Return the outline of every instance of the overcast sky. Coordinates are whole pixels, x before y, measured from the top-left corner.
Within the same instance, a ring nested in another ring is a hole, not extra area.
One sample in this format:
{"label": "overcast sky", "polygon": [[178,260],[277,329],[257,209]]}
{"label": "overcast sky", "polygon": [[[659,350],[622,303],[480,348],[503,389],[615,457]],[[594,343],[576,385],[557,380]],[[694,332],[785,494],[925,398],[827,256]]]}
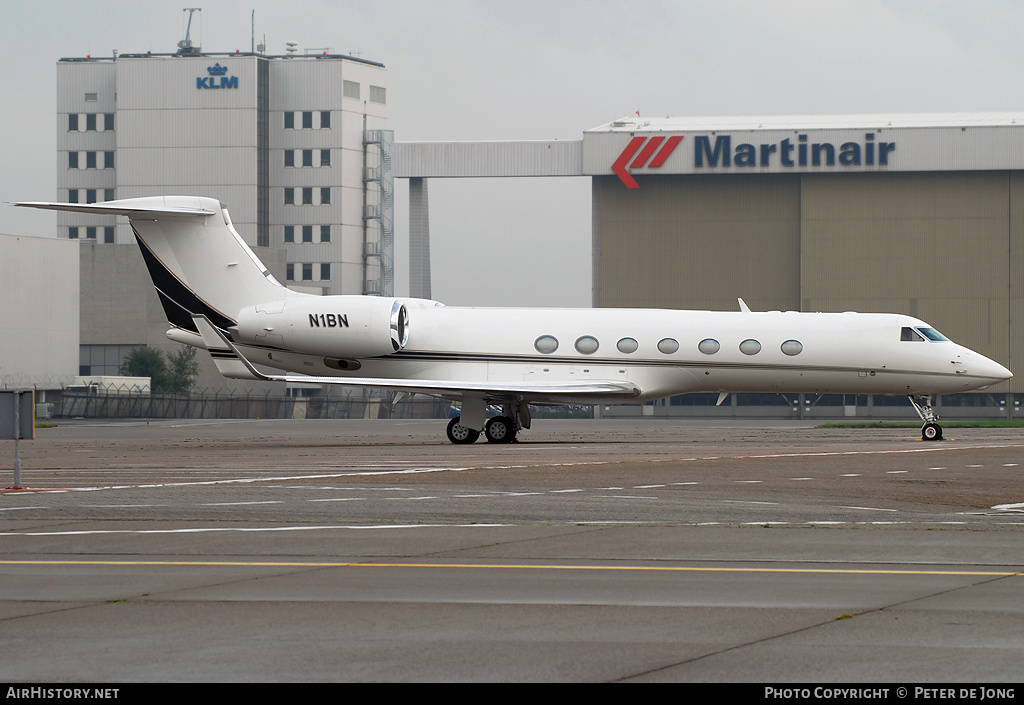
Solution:
{"label": "overcast sky", "polygon": [[[305,0],[206,0],[192,25],[192,39],[207,51],[249,50],[253,9],[257,38],[266,38],[268,53],[281,54],[287,40],[381,62],[388,68],[389,123],[397,141],[580,139],[584,130],[639,111],[642,116],[1012,111],[1023,107],[1024,4],[1015,0],[964,1],[916,0],[729,0],[667,2],[616,0],[379,0],[356,2]],[[433,297],[450,304],[590,306],[591,228],[589,178],[566,179],[434,180],[430,182]],[[0,201],[56,199],[56,62],[62,57],[174,51],[186,27],[182,1],[44,1],[3,4],[0,85],[5,107],[0,113]],[[54,235],[54,215],[0,206],[0,233]],[[407,185],[396,183],[396,293],[407,294]]]}

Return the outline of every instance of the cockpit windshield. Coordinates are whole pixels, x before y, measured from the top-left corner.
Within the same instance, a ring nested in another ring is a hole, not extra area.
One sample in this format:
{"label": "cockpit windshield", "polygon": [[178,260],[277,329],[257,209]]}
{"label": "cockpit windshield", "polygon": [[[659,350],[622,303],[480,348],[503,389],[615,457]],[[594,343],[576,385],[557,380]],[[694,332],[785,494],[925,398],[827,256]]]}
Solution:
{"label": "cockpit windshield", "polygon": [[949,341],[946,337],[933,328],[923,327],[911,328],[913,327],[903,327],[901,330],[901,341],[913,341],[917,342],[926,341]]}
{"label": "cockpit windshield", "polygon": [[948,339],[935,329],[922,327],[915,329],[931,341],[948,341]]}

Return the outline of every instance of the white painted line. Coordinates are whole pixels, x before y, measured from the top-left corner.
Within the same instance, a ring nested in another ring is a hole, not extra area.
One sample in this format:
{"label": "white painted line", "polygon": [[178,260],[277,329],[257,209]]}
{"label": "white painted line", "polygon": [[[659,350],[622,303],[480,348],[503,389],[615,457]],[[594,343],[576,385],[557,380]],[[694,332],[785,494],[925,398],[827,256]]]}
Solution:
{"label": "white painted line", "polygon": [[35,532],[0,532],[0,537],[9,536],[64,536],[124,534],[135,535],[225,533],[231,532],[250,533],[332,530],[401,529],[451,528],[490,528],[512,526],[508,524],[405,524],[385,525],[339,525],[260,527],[220,527],[146,530],[94,530]]}
{"label": "white painted line", "polygon": [[204,503],[198,506],[236,506],[255,505],[278,504],[284,503],[282,501],[274,500],[272,501],[257,501],[235,502]]}
{"label": "white painted line", "polygon": [[847,506],[841,505],[840,508],[849,509],[871,511],[895,512],[898,510],[887,508],[866,507],[860,506]]}
{"label": "white painted line", "polygon": [[842,477],[858,477],[862,475],[859,473],[849,473],[840,475]]}
{"label": "white painted line", "polygon": [[348,501],[366,501],[366,498],[362,497],[353,497],[349,498],[333,498],[313,499],[307,500],[313,502],[325,502]]}

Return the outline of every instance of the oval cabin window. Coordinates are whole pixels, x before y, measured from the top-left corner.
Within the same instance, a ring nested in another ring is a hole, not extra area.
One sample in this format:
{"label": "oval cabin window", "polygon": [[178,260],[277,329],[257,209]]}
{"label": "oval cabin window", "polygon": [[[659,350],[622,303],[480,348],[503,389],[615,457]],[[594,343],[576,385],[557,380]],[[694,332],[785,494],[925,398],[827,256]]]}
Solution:
{"label": "oval cabin window", "polygon": [[557,340],[555,337],[548,335],[543,335],[545,336],[538,337],[535,342],[535,350],[544,354],[550,354],[556,351],[559,345]]}

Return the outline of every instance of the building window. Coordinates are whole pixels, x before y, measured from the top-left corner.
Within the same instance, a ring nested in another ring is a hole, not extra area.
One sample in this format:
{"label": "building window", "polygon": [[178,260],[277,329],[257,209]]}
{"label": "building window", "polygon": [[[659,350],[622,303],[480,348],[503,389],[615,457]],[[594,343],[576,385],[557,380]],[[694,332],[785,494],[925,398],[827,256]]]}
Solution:
{"label": "building window", "polygon": [[79,118],[78,114],[68,114],[68,131],[78,131]]}
{"label": "building window", "polygon": [[294,150],[284,150],[284,167],[295,167],[294,154]]}
{"label": "building window", "polygon": [[97,131],[97,115],[94,113],[86,114],[86,131]]}
{"label": "building window", "polygon": [[302,243],[312,243],[313,225],[303,225],[302,228]]}
{"label": "building window", "polygon": [[284,228],[284,243],[294,243],[294,226],[290,225],[286,225]]}
{"label": "building window", "polygon": [[79,156],[78,152],[68,152],[68,159],[69,169],[79,169]]}
{"label": "building window", "polygon": [[290,187],[284,189],[284,205],[295,205],[295,195],[294,193],[295,189]]}
{"label": "building window", "polygon": [[369,100],[372,102],[382,104],[386,104],[386,90],[384,87],[374,86],[370,85],[370,95]]}
{"label": "building window", "polygon": [[302,113],[302,129],[311,129],[313,126],[313,115],[312,111],[306,111]]}
{"label": "building window", "polygon": [[359,99],[360,95],[360,83],[351,81],[345,80],[343,82],[343,96],[346,98]]}
{"label": "building window", "polygon": [[120,374],[120,366],[128,354],[135,349],[145,347],[144,345],[122,344],[90,345],[85,344],[80,345],[79,374],[83,376],[116,376]]}
{"label": "building window", "polygon": [[94,93],[85,93],[84,98],[86,102],[97,102],[98,98],[98,94],[93,92]]}
{"label": "building window", "polygon": [[320,243],[327,243],[331,241],[331,225],[320,225]]}
{"label": "building window", "polygon": [[69,239],[79,239],[79,228],[75,226],[71,226],[68,230],[68,235]]}
{"label": "building window", "polygon": [[306,150],[302,150],[302,167],[313,167],[313,150],[309,149],[304,149]]}
{"label": "building window", "polygon": [[329,149],[320,150],[320,166],[325,167],[329,167],[331,162],[330,154],[331,154]]}
{"label": "building window", "polygon": [[320,277],[321,281],[330,281],[330,269],[331,267],[329,263],[320,263]]}
{"label": "building window", "polygon": [[115,193],[114,189],[104,189],[104,201],[110,201],[115,200]]}
{"label": "building window", "polygon": [[97,235],[97,230],[95,226],[86,227],[86,235],[87,239],[95,240]]}
{"label": "building window", "polygon": [[96,157],[97,153],[91,151],[86,153],[86,169],[93,169],[97,168],[97,162]]}
{"label": "building window", "polygon": [[313,267],[312,263],[303,263],[302,266],[302,274],[303,280],[311,281],[313,277],[312,272]]}
{"label": "building window", "polygon": [[106,113],[104,116],[104,131],[114,131],[114,114],[110,113]]}
{"label": "building window", "polygon": [[313,189],[310,187],[302,187],[302,205],[312,205],[312,193]]}
{"label": "building window", "polygon": [[77,189],[70,189],[68,193],[68,203],[78,203],[79,194]]}
{"label": "building window", "polygon": [[114,244],[114,226],[104,226],[104,244]]}
{"label": "building window", "polygon": [[328,187],[324,187],[320,189],[320,201],[322,205],[327,205],[331,203],[331,189]]}
{"label": "building window", "polygon": [[284,129],[294,129],[295,125],[294,116],[294,112],[284,112]]}
{"label": "building window", "polygon": [[330,117],[331,113],[328,111],[322,111],[320,115],[320,129],[327,129],[331,127],[330,121]]}
{"label": "building window", "polygon": [[288,263],[286,266],[286,278],[289,282],[294,280],[294,264]]}
{"label": "building window", "polygon": [[108,169],[114,168],[114,151],[107,151],[102,154],[104,154],[104,164],[103,168]]}
{"label": "building window", "polygon": [[86,189],[86,203],[92,204],[96,202],[96,193],[97,193],[96,189]]}

